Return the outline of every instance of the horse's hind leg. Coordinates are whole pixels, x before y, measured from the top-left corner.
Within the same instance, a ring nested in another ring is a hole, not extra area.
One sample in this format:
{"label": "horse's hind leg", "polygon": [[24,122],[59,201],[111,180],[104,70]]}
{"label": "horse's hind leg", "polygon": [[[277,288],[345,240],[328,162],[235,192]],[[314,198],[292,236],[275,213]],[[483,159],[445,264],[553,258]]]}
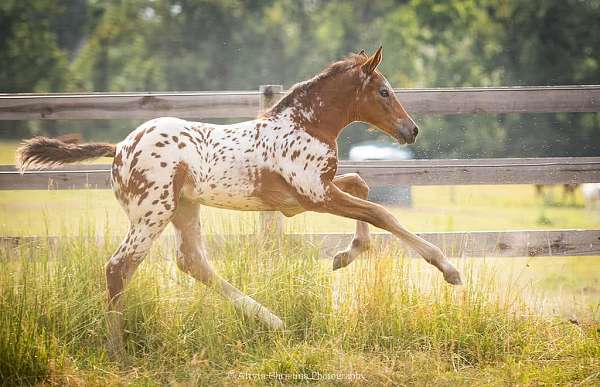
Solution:
{"label": "horse's hind leg", "polygon": [[108,294],[108,314],[107,318],[109,339],[109,349],[112,357],[121,356],[123,349],[123,307],[121,297],[124,288],[147,253],[151,246],[153,241],[157,238],[168,222],[168,218],[164,216],[160,219],[141,218],[131,222],[130,228],[124,240],[105,266]]}
{"label": "horse's hind leg", "polygon": [[[355,233],[352,242],[346,249],[339,252],[334,256],[333,265],[333,271],[344,267],[351,263],[356,257],[369,248],[370,242],[370,237],[368,223],[361,221],[357,221]],[[364,200],[368,199],[369,188],[365,181],[356,173],[350,173],[334,177],[332,182],[343,191]]]}
{"label": "horse's hind leg", "polygon": [[176,231],[176,236],[178,241],[177,264],[180,269],[189,274],[197,280],[214,289],[224,297],[232,302],[236,308],[249,317],[256,317],[272,329],[283,329],[285,324],[265,307],[240,291],[215,273],[209,262],[201,239],[200,226],[198,215],[199,206],[193,202],[180,200],[172,222]]}

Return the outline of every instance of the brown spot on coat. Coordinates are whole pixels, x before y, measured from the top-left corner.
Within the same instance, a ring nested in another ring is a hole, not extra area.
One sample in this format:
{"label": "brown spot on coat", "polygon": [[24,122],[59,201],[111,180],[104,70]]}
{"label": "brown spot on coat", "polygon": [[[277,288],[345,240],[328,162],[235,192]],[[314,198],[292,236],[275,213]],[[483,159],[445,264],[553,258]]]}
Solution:
{"label": "brown spot on coat", "polygon": [[[173,185],[174,205],[176,210],[177,205],[180,198],[183,187],[188,184],[194,186],[194,180],[192,175],[188,166],[185,162],[179,162],[175,168],[175,172],[173,178]],[[165,205],[165,208],[170,209],[170,205]]]}
{"label": "brown spot on coat", "polygon": [[134,138],[134,140],[131,145],[127,148],[127,156],[128,158],[133,151],[134,151],[141,139],[145,133],[145,130],[140,130],[136,135]]}

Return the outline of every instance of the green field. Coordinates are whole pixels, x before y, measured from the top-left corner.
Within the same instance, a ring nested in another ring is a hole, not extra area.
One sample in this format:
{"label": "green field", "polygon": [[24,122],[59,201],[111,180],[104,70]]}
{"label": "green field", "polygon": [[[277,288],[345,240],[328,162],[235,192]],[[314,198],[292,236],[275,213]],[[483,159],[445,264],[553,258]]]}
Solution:
{"label": "green field", "polygon": [[[445,384],[557,384],[580,383],[594,386],[600,382],[600,330],[593,316],[570,321],[566,316],[546,314],[543,298],[530,299],[521,280],[498,271],[507,269],[493,260],[461,260],[457,263],[465,278],[465,286],[455,289],[442,282],[441,276],[420,260],[404,259],[398,250],[374,251],[346,269],[332,274],[329,261],[318,259],[318,250],[304,243],[270,242],[249,243],[234,238],[212,253],[215,266],[223,276],[280,315],[288,326],[284,333],[269,332],[256,321],[243,318],[225,301],[177,270],[172,260],[173,246],[165,242],[153,249],[125,294],[127,360],[115,363],[107,357],[103,265],[115,245],[110,242],[98,244],[82,238],[52,246],[40,245],[2,251],[0,281],[0,376],[6,384],[31,383],[93,385],[123,384],[150,385],[179,383],[195,385],[257,384],[301,381],[328,385],[335,384]],[[582,272],[592,282],[589,271],[564,259],[556,269],[544,262],[556,274],[578,277]],[[532,262],[532,270],[545,269]]]}
{"label": "green field", "polygon": [[[171,229],[167,231],[140,268],[126,294],[126,324],[127,360],[123,363],[112,362],[107,357],[103,265],[116,247],[115,237],[96,241],[98,237],[122,235],[128,223],[110,191],[85,190],[77,191],[0,191],[0,236],[65,236],[57,245],[22,244],[17,247],[1,246],[0,301],[0,380],[7,384],[28,383],[95,385],[124,384],[261,385],[267,383],[371,384],[466,385],[600,384],[600,257],[508,258],[481,257],[455,260],[466,280],[464,287],[450,288],[433,268],[421,260],[405,258],[400,243],[383,250],[377,248],[344,270],[332,273],[330,260],[320,259],[321,251],[307,242],[227,240],[224,245],[209,251],[220,274],[281,316],[288,326],[284,333],[267,332],[258,322],[240,317],[226,301],[176,270]],[[413,187],[414,207],[391,209],[413,231],[443,231],[573,228],[600,228],[600,217],[585,210],[579,195],[574,204],[562,204],[558,187],[547,201],[535,198],[532,186],[466,186],[458,187]],[[208,234],[252,233],[256,230],[257,214],[202,208],[202,218]],[[355,222],[326,215],[304,214],[285,221],[288,232],[352,231]]]}
{"label": "green field", "polygon": [[[600,215],[592,213],[584,208],[582,198],[578,196],[576,205],[564,205],[560,202],[553,205],[543,205],[542,201],[535,198],[533,186],[517,185],[513,186],[501,186],[413,187],[413,198],[414,204],[412,208],[392,208],[392,212],[410,229],[416,231],[509,230],[573,228],[594,228],[600,226]],[[23,233],[30,235],[56,234],[63,231],[69,234],[78,232],[72,223],[83,219],[101,227],[108,218],[116,228],[114,232],[121,232],[127,228],[127,220],[110,190],[87,190],[83,191],[0,191],[0,232],[4,235]],[[354,221],[328,215],[302,214],[285,221],[289,231],[306,232],[320,232],[353,231]],[[203,222],[210,232],[223,232],[222,227],[242,227],[251,231],[258,216],[254,213],[223,210],[204,207],[202,211]],[[70,224],[69,230],[61,230],[60,224]],[[561,196],[559,190],[555,188],[557,201]],[[451,189],[455,200],[451,200]]]}

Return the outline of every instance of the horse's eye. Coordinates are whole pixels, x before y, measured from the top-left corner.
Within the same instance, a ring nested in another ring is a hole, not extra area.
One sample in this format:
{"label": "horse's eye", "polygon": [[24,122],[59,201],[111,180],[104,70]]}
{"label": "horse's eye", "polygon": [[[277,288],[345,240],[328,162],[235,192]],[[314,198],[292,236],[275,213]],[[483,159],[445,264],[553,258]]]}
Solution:
{"label": "horse's eye", "polygon": [[389,91],[386,89],[381,89],[379,92],[381,96],[385,98],[389,97]]}

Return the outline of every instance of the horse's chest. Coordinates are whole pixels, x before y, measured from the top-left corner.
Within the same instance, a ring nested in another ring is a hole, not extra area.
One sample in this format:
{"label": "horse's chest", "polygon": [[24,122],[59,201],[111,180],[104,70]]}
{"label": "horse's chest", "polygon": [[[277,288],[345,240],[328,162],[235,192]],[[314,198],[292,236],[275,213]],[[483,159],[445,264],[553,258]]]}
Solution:
{"label": "horse's chest", "polygon": [[329,173],[336,166],[330,162],[335,159],[335,150],[306,133],[302,131],[295,131],[288,136],[280,141],[279,148],[279,152],[275,154],[272,160],[273,164],[273,170],[278,171],[286,182],[296,190],[300,195],[304,196],[314,202],[318,202],[324,200],[326,188],[323,180],[323,176]]}

